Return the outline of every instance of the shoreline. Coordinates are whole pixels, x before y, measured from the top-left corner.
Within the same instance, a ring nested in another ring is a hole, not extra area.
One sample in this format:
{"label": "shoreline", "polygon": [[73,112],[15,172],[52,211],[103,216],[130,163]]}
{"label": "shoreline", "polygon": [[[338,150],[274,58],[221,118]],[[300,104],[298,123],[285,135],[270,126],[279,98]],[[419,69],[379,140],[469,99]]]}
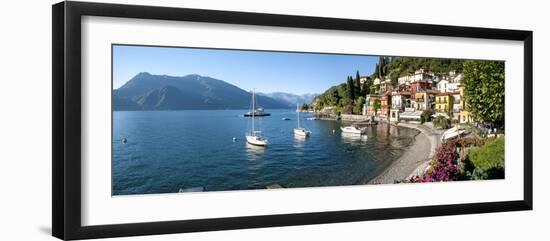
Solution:
{"label": "shoreline", "polygon": [[422,124],[402,123],[392,124],[396,126],[414,129],[421,132],[414,137],[414,143],[404,152],[402,156],[393,162],[378,175],[366,182],[366,184],[392,184],[397,180],[407,179],[413,176],[422,174],[427,168],[429,163],[433,158],[436,149],[440,142],[440,136],[441,134],[431,127]]}

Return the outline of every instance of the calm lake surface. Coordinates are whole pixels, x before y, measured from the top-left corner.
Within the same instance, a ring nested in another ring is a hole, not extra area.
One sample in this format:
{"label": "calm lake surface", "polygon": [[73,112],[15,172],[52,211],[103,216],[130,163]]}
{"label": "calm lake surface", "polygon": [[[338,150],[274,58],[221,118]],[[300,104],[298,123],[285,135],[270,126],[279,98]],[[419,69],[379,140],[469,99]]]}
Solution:
{"label": "calm lake surface", "polygon": [[[295,187],[332,186],[362,184],[374,177],[403,154],[418,132],[414,130],[381,124],[369,128],[363,137],[341,134],[339,121],[307,120],[311,113],[300,113],[301,126],[313,131],[310,138],[295,138],[293,131],[297,124],[295,110],[266,110],[272,116],[256,118],[258,125],[270,143],[266,148],[252,146],[246,143],[245,134],[250,128],[250,119],[241,115],[248,110],[191,110],[189,111],[113,111],[112,169],[112,195],[164,193],[174,193],[181,189],[189,191],[197,190],[212,191],[252,189],[264,189],[269,185],[278,184],[286,188]],[[127,142],[123,143],[121,138],[126,138]],[[283,116],[292,120],[282,120]],[[233,137],[238,138],[234,143]]]}

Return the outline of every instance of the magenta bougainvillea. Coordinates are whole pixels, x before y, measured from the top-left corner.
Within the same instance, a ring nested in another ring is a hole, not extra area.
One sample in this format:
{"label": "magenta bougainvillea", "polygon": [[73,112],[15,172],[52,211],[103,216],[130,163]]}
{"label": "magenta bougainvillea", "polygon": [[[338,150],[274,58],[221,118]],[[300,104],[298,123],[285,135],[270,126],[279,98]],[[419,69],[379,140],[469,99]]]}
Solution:
{"label": "magenta bougainvillea", "polygon": [[415,176],[409,179],[400,182],[410,182],[414,183],[427,182],[435,182],[444,181],[457,180],[459,176],[459,171],[457,165],[457,160],[459,156],[457,150],[457,140],[452,140],[441,144],[436,150],[436,154],[434,158],[430,163],[430,167],[428,171],[421,176]]}

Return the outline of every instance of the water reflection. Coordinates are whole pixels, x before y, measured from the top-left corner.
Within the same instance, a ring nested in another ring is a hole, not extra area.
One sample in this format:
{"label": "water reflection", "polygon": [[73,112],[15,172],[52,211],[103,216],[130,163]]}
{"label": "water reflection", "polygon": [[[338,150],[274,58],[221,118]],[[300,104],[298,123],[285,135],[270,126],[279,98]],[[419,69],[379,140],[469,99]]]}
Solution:
{"label": "water reflection", "polygon": [[351,143],[366,142],[368,138],[367,139],[367,135],[356,134],[352,133],[348,133],[342,132],[341,135],[342,139],[344,143]]}
{"label": "water reflection", "polygon": [[262,159],[262,158],[265,153],[267,147],[258,146],[250,144],[247,141],[246,144],[246,153],[247,159],[253,161]]}

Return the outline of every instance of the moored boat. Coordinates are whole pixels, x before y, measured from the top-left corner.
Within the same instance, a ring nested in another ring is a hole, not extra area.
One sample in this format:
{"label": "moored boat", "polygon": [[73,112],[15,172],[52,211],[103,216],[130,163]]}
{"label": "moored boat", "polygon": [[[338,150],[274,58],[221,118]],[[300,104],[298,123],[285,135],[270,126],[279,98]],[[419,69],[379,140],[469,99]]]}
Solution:
{"label": "moored boat", "polygon": [[[252,145],[261,146],[267,146],[268,142],[267,138],[266,138],[262,135],[261,131],[256,131],[255,128],[255,111],[251,111],[252,122],[251,126],[251,130],[245,135],[247,142],[248,143]],[[253,90],[252,97],[252,110],[255,110],[255,94]]]}
{"label": "moored boat", "polygon": [[297,128],[294,128],[294,133],[295,135],[309,137],[311,133],[312,132],[306,129],[307,128],[300,127],[300,111],[298,111],[298,105],[297,107]]}
{"label": "moored boat", "polygon": [[366,128],[361,128],[354,125],[352,125],[350,126],[340,127],[342,131],[342,132],[346,133],[357,134],[364,134],[366,132]]}
{"label": "moored boat", "polygon": [[446,140],[455,138],[465,133],[465,130],[462,130],[457,127],[457,126],[453,126],[455,127],[450,128],[444,132],[443,133],[441,136],[441,141],[445,141]]}
{"label": "moored boat", "polygon": [[255,117],[270,116],[270,113],[265,112],[263,108],[255,108],[254,111],[250,111],[243,114],[244,117]]}

